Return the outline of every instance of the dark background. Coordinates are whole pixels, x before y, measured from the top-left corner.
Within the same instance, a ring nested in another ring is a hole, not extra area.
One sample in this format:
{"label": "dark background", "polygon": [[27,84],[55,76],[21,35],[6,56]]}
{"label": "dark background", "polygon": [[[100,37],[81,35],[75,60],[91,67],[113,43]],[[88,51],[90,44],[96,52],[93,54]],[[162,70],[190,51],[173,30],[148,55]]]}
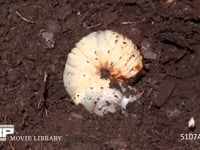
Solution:
{"label": "dark background", "polygon": [[[27,150],[38,149],[51,150],[55,149],[84,150],[99,149],[103,150],[144,149],[152,150],[159,149],[197,149],[200,145],[198,140],[181,140],[180,133],[200,133],[200,119],[199,115],[200,109],[200,45],[200,0],[115,0],[111,1],[61,0],[10,0],[6,1],[0,0],[0,7],[0,119],[0,124],[15,124],[15,135],[62,135],[62,142],[18,142],[8,141],[0,143],[0,149],[29,149]],[[125,114],[119,112],[101,117],[89,113],[81,106],[75,106],[70,100],[64,88],[62,78],[66,59],[68,54],[75,44],[79,40],[90,32],[104,29],[110,29],[116,31],[125,35],[134,41],[144,56],[145,71],[144,76],[134,85],[140,90],[145,92],[141,99],[129,105]],[[196,123],[196,127],[194,131],[190,131],[187,124],[190,117],[194,117]]]}

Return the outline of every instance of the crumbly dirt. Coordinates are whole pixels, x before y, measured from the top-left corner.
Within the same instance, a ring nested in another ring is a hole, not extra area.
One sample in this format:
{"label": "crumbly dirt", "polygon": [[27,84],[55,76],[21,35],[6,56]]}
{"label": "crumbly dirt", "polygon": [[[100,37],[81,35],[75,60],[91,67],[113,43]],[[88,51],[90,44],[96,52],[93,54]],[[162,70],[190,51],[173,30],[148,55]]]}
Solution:
{"label": "crumbly dirt", "polygon": [[[63,139],[59,142],[10,141],[0,142],[0,149],[5,150],[10,149],[23,150],[21,149],[34,150],[51,150],[56,149],[65,150],[90,150],[94,149],[103,150],[136,150],[144,149],[148,150],[165,149],[179,150],[188,149],[199,149],[200,144],[198,140],[181,140],[181,133],[185,134],[194,133],[200,134],[200,58],[200,1],[196,0],[162,0],[158,1],[154,0],[108,0],[102,1],[98,0],[94,1],[82,0],[23,0],[19,1],[13,0],[8,1],[0,1],[0,115],[0,124],[13,124],[15,127],[15,135],[61,135]],[[144,62],[145,66],[142,77],[133,85],[138,89],[145,92],[141,99],[128,105],[127,111],[123,113],[108,114],[103,117],[99,117],[86,111],[82,106],[75,106],[70,99],[65,90],[63,84],[63,74],[65,62],[68,54],[73,47],[75,43],[90,32],[105,29],[111,29],[125,35],[134,41],[144,57]],[[188,127],[188,121],[192,116],[195,120],[195,129],[191,131]]]}

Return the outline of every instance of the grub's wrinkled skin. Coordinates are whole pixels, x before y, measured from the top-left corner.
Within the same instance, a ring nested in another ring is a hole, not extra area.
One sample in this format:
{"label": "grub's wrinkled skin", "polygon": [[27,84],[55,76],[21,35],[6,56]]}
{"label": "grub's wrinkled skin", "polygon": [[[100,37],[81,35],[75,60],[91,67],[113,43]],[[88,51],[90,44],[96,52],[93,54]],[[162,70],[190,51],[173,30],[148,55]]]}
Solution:
{"label": "grub's wrinkled skin", "polygon": [[[142,61],[142,57],[140,53],[132,42],[132,41],[122,35],[117,33],[110,30],[106,30],[104,31],[99,31],[91,33],[81,39],[71,51],[68,56],[65,67],[64,74],[64,85],[68,93],[71,97],[75,104],[83,104],[88,111],[93,112],[101,116],[109,112],[114,113],[119,108],[123,108],[125,109],[128,102],[133,101],[137,99],[137,95],[132,95],[126,98],[122,90],[111,88],[109,86],[111,78],[116,79],[119,83],[126,79],[133,77],[141,70],[143,66]],[[107,78],[101,78],[101,70],[107,70]]]}

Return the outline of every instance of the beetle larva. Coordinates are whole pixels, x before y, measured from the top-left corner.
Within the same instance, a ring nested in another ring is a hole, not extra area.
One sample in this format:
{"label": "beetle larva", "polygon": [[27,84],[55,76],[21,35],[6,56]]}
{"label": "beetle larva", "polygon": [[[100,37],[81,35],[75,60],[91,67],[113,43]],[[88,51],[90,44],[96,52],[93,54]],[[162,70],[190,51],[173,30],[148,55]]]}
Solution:
{"label": "beetle larva", "polygon": [[[131,40],[124,36],[116,32],[110,30],[101,31],[93,32],[86,36],[81,39],[75,46],[71,51],[68,56],[65,67],[63,81],[64,79],[64,85],[68,93],[71,97],[75,104],[83,104],[88,111],[93,112],[101,116],[109,112],[113,113],[117,111],[117,108],[126,108],[127,103],[137,99],[138,98],[135,94],[128,96],[130,97],[125,96],[123,88],[121,83],[125,80],[135,76],[143,67],[142,61],[142,57],[140,53],[137,49],[135,45]],[[121,89],[111,88],[110,85],[111,79],[115,79],[119,84]]]}

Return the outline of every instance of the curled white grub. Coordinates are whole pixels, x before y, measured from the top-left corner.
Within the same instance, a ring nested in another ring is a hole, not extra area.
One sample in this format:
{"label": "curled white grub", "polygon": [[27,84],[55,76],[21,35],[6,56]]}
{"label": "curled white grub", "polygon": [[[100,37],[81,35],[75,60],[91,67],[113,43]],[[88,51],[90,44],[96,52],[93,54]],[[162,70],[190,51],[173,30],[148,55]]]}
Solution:
{"label": "curled white grub", "polygon": [[[122,85],[127,83],[124,82],[130,78],[135,76],[141,70],[143,66],[142,61],[142,57],[140,53],[137,49],[135,44],[131,40],[124,36],[116,32],[110,30],[101,31],[93,32],[86,36],[81,39],[75,46],[71,51],[68,56],[65,67],[63,79],[64,81],[64,85],[68,93],[71,97],[75,104],[83,104],[88,111],[93,112],[100,116],[102,116],[109,112],[114,113],[120,108],[125,109],[128,103],[137,100],[139,96],[133,90],[132,94],[126,95],[125,92],[126,91]],[[119,86],[118,88],[112,88],[110,85],[112,80],[116,80]],[[127,86],[129,90],[133,87]]]}

